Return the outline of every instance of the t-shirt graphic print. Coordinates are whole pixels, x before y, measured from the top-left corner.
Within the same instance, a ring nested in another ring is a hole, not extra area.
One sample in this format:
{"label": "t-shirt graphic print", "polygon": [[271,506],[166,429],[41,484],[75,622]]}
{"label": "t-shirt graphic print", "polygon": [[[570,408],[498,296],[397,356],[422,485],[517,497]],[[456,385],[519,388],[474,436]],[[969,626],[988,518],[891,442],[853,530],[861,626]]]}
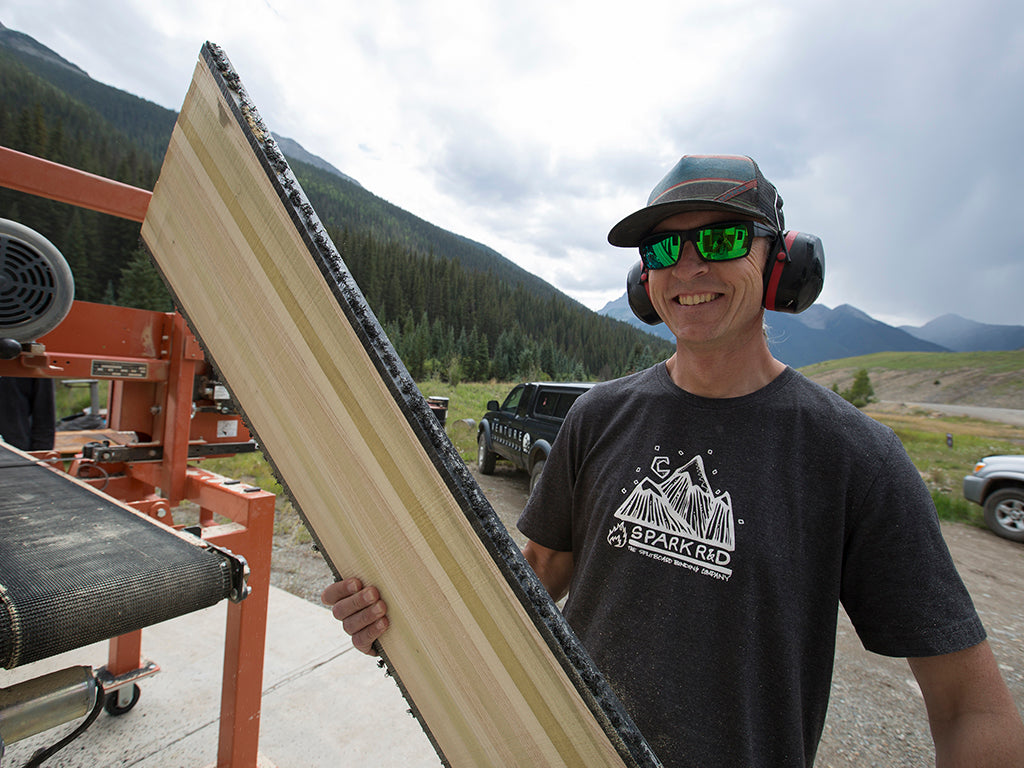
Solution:
{"label": "t-shirt graphic print", "polygon": [[727,581],[732,575],[732,555],[735,549],[735,523],[730,494],[714,490],[709,481],[703,458],[698,455],[685,462],[679,451],[676,457],[666,454],[656,444],[653,457],[647,468],[637,467],[632,489],[623,488],[622,492],[626,497],[613,516],[619,521],[608,530],[607,541],[611,546],[691,570],[705,576]]}

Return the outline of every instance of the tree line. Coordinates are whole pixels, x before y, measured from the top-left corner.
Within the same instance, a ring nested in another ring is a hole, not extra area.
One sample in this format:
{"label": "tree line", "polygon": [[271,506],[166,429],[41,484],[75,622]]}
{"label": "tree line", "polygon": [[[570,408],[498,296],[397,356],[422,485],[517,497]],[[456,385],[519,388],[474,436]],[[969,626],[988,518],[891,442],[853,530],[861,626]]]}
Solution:
{"label": "tree line", "polygon": [[632,326],[582,309],[559,295],[539,296],[521,284],[511,284],[489,273],[467,270],[454,260],[414,251],[392,243],[383,242],[367,234],[327,227],[353,277],[413,377],[418,380],[435,376],[447,381],[529,378],[564,380],[606,379],[632,371],[666,353],[667,344],[645,342]]}
{"label": "tree line", "polygon": [[[667,343],[616,320],[597,315],[485,247],[445,231],[391,205],[356,185],[305,163],[292,162],[293,169],[355,279],[412,376],[418,380],[435,377],[454,382],[496,378],[605,379],[635,370],[670,353]],[[166,145],[171,132],[159,107],[90,81],[86,76],[61,70],[61,88],[0,49],[0,141],[1,145],[150,190],[159,174],[160,158],[152,148]],[[140,242],[136,223],[0,188],[0,214],[36,230],[55,243],[74,273],[77,299],[171,312],[173,302]],[[108,120],[92,100],[103,96],[119,122]],[[76,78],[89,82],[70,89]]]}

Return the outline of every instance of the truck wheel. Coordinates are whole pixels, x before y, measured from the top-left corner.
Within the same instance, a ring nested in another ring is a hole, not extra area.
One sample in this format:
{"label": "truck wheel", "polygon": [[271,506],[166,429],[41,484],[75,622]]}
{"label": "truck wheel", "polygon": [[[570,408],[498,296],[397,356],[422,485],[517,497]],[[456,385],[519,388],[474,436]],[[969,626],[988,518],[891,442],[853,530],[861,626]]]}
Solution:
{"label": "truck wheel", "polygon": [[1024,542],[1024,488],[1004,488],[993,493],[985,500],[984,509],[985,522],[992,531],[1002,537],[1019,542]]}
{"label": "truck wheel", "polygon": [[540,460],[535,463],[531,471],[529,490],[531,494],[539,481],[545,465],[545,460]]}
{"label": "truck wheel", "polygon": [[479,471],[485,475],[493,474],[495,469],[496,455],[487,449],[487,444],[486,435],[481,431],[478,435],[478,451],[477,458]]}

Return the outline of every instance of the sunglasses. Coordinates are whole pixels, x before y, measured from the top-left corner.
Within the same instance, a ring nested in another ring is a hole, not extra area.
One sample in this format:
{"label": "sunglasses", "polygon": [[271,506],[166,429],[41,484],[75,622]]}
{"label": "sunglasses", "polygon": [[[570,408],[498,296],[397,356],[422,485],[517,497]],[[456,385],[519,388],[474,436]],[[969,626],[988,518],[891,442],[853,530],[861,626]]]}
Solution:
{"label": "sunglasses", "polygon": [[640,242],[639,251],[644,264],[649,269],[661,269],[670,267],[676,264],[687,242],[693,242],[697,253],[702,260],[713,262],[733,260],[748,256],[755,236],[776,236],[776,231],[755,221],[713,223],[704,227],[689,230],[660,232],[649,236]]}

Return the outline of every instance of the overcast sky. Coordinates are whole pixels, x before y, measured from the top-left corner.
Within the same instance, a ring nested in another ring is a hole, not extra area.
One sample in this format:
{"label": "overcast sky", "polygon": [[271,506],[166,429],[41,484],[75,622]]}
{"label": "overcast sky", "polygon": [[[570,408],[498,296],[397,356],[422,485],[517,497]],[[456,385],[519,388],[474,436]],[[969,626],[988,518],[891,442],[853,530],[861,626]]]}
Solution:
{"label": "overcast sky", "polygon": [[644,204],[650,190],[683,153],[727,153],[752,155],[784,197],[787,226],[821,236],[827,259],[824,305],[851,304],[886,322],[920,324],[949,312],[986,323],[1024,325],[1024,227],[1020,210],[1024,172],[1020,118],[1024,108],[1024,5],[1017,0],[964,2],[893,0],[759,0],[637,0],[605,3],[547,0],[0,0],[0,23],[34,37],[99,80],[177,111],[183,100],[204,40],[222,46],[268,126],[321,156],[374,193],[435,224],[486,244],[595,310],[623,294],[624,276],[636,254],[606,244],[612,224]]}

